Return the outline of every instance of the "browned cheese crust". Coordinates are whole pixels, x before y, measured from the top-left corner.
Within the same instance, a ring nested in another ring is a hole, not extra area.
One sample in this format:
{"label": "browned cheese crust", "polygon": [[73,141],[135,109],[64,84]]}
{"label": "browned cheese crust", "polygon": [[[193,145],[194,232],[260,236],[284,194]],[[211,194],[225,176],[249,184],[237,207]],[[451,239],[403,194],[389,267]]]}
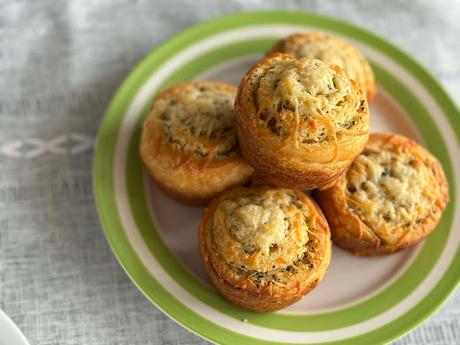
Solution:
{"label": "browned cheese crust", "polygon": [[195,206],[205,205],[217,194],[230,187],[243,184],[254,171],[240,153],[237,140],[233,107],[236,87],[228,84],[202,81],[194,83],[183,83],[164,91],[155,97],[150,113],[144,124],[140,146],[140,155],[148,171],[159,187],[180,202]]}
{"label": "browned cheese crust", "polygon": [[377,91],[377,84],[372,70],[369,63],[360,51],[350,44],[343,40],[337,37],[317,32],[306,32],[302,33],[295,33],[280,40],[273,46],[268,55],[276,53],[284,53],[292,56],[296,58],[313,58],[318,59],[330,65],[336,65],[343,69],[350,79],[354,79],[366,94],[369,102],[371,101]]}
{"label": "browned cheese crust", "polygon": [[326,273],[331,257],[331,244],[329,228],[322,212],[313,200],[300,191],[282,189],[269,187],[257,188],[238,187],[227,191],[214,200],[206,210],[200,223],[199,240],[201,255],[209,277],[216,289],[231,302],[241,307],[258,312],[274,311],[285,307],[299,300],[319,283]]}
{"label": "browned cheese crust", "polygon": [[295,59],[287,55],[278,54],[264,59],[247,72],[238,89],[235,105],[239,142],[243,154],[261,177],[271,183],[280,187],[300,189],[312,189],[324,186],[340,176],[355,157],[360,153],[368,139],[369,117],[367,100],[354,81],[348,79],[337,66],[328,66],[319,60],[309,59]]}
{"label": "browned cheese crust", "polygon": [[325,214],[331,228],[333,243],[358,255],[375,255],[392,253],[417,244],[433,231],[439,221],[448,201],[448,185],[442,167],[436,158],[414,141],[402,136],[390,133],[373,133],[361,155],[357,157],[345,174],[329,189],[315,192],[314,195]]}

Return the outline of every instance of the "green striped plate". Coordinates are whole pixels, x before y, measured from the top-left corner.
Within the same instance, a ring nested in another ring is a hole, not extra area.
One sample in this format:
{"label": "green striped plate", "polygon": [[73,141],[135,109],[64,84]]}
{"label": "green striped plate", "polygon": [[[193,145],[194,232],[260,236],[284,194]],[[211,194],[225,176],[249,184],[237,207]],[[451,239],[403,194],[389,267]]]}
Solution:
{"label": "green striped plate", "polygon": [[[460,172],[460,117],[453,103],[435,80],[414,60],[397,48],[373,34],[341,21],[311,14],[275,11],[248,13],[227,16],[196,26],[176,36],[148,55],[125,80],[114,97],[106,113],[101,127],[94,160],[94,185],[99,213],[107,237],[118,260],[141,291],[160,309],[188,329],[212,341],[225,344],[303,343],[308,344],[373,344],[387,342],[403,334],[427,318],[457,286],[460,274],[460,214],[458,207]],[[184,80],[210,79],[238,83],[245,71],[263,55],[276,39],[293,32],[309,30],[325,31],[342,37],[363,51],[372,63],[381,90],[371,105],[373,130],[388,130],[404,134],[421,142],[441,160],[450,184],[450,202],[437,229],[421,246],[387,257],[371,258],[358,258],[334,247],[332,264],[324,282],[303,300],[280,312],[265,314],[252,313],[237,308],[227,302],[210,286],[200,261],[197,240],[198,223],[202,210],[181,206],[158,191],[145,173],[138,155],[139,133],[152,98],[158,91]]]}

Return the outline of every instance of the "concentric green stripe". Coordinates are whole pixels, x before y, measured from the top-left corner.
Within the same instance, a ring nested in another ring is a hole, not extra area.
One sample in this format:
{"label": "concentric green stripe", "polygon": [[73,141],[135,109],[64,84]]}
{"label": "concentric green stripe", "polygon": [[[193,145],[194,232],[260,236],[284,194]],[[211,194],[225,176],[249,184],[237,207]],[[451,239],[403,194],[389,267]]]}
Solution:
{"label": "concentric green stripe", "polygon": [[[251,25],[276,23],[315,26],[344,34],[366,43],[390,56],[412,73],[433,95],[453,125],[458,136],[459,126],[452,121],[457,114],[454,106],[442,90],[428,74],[403,53],[371,34],[362,31],[347,24],[330,19],[301,13],[271,12],[244,14],[227,17],[190,29],[167,43],[142,62],[123,84],[111,104],[104,120],[95,155],[94,180],[98,207],[109,241],[122,264],[143,291],[163,309],[183,324],[201,334],[216,341],[228,343],[239,341],[247,344],[250,338],[238,336],[234,333],[203,319],[185,307],[165,290],[158,294],[159,286],[155,279],[148,274],[132,249],[125,235],[117,214],[113,186],[113,177],[106,167],[113,166],[113,156],[116,139],[122,118],[131,100],[148,77],[168,59],[184,48],[211,34],[232,28]],[[418,306],[400,318],[376,330],[361,336],[353,338],[353,343],[372,343],[391,339],[412,327],[432,312],[455,286],[458,281],[459,270],[457,266],[451,265],[428,299],[423,300]],[[420,116],[413,114],[414,109],[421,110],[408,102],[405,108],[416,118],[418,126],[431,150],[441,158],[451,183],[451,199],[455,199],[453,192],[452,170],[448,158],[443,142],[425,134],[433,123],[428,115],[425,120],[420,120]],[[430,238],[422,252],[416,260],[423,256],[425,259],[419,265],[433,265],[433,261],[424,252],[427,247],[435,251],[440,249],[450,228],[448,219],[452,219],[454,206],[452,201],[440,227]],[[215,294],[212,290],[205,288],[198,296],[227,313],[237,317],[244,315],[253,323],[265,322],[264,316],[241,314]],[[188,79],[201,68],[205,68],[206,62],[195,69],[185,69],[170,78],[164,86],[182,79]],[[205,286],[187,272],[179,280],[182,286],[195,285],[190,291]],[[145,203],[142,186],[128,186],[130,192],[141,193],[134,195],[135,202]],[[140,163],[136,153],[130,153],[128,165]],[[137,148],[138,131],[131,142],[131,149]],[[130,169],[127,174],[133,174],[141,171],[139,164],[136,168]],[[147,234],[146,242],[160,239],[147,237],[158,233],[152,231]],[[285,315],[269,314],[267,318],[276,317],[286,319]],[[177,265],[176,269],[184,269],[165,247]],[[161,239],[157,248],[152,248],[155,254],[162,245]],[[402,100],[398,98],[399,92],[392,95],[404,105]],[[377,70],[379,82],[384,76]],[[258,49],[262,49],[267,42],[261,42]],[[416,273],[416,278],[420,281],[422,274]],[[356,313],[349,313],[345,317],[354,317]],[[243,54],[246,48],[242,47],[238,54]],[[389,81],[381,83],[387,87]],[[334,321],[329,318],[323,322]],[[311,316],[316,321],[318,316]],[[187,273],[192,277],[187,279]],[[255,343],[252,338],[249,343]]]}

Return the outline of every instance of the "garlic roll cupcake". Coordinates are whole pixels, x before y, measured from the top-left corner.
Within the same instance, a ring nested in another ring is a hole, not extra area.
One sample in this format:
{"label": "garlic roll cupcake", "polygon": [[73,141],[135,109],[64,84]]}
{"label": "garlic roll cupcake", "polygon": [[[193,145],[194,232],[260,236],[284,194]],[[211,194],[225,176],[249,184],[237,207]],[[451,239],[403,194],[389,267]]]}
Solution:
{"label": "garlic roll cupcake", "polygon": [[217,194],[232,186],[243,184],[254,171],[241,155],[238,147],[233,106],[237,87],[222,83],[201,81],[193,83],[183,83],[162,92],[154,99],[150,113],[144,124],[140,146],[140,155],[148,171],[159,187],[178,200],[191,205],[204,205]]}
{"label": "garlic roll cupcake", "polygon": [[263,60],[246,73],[239,87],[235,102],[235,108],[240,146],[243,154],[261,177],[269,182],[281,187],[300,189],[313,189],[327,185],[341,175],[363,148],[368,139],[369,121],[368,103],[365,97],[354,81],[350,80],[338,67],[330,67],[321,61],[313,59],[296,59],[286,55],[274,55]]}
{"label": "garlic roll cupcake", "polygon": [[209,278],[217,290],[232,303],[247,309],[260,312],[273,311],[283,308],[297,301],[310,291],[323,279],[329,265],[331,256],[331,241],[327,223],[322,213],[314,201],[300,191],[267,187],[263,188],[249,188],[239,187],[227,191],[214,200],[206,210],[201,220],[199,238],[200,250]]}
{"label": "garlic roll cupcake", "polygon": [[448,185],[440,163],[426,150],[413,141],[400,135],[389,133],[375,133],[370,135],[370,139],[364,150],[354,161],[345,175],[340,178],[335,185],[326,190],[316,192],[315,197],[327,218],[331,229],[333,242],[355,254],[362,255],[388,254],[417,244],[433,231],[439,221],[448,201]]}
{"label": "garlic roll cupcake", "polygon": [[268,54],[279,53],[284,53],[292,56],[296,58],[314,58],[322,61],[329,65],[336,65],[343,69],[349,78],[355,80],[365,93],[370,102],[377,91],[377,86],[374,75],[369,63],[360,51],[345,41],[337,37],[317,32],[305,32],[293,34],[282,39],[277,42]]}

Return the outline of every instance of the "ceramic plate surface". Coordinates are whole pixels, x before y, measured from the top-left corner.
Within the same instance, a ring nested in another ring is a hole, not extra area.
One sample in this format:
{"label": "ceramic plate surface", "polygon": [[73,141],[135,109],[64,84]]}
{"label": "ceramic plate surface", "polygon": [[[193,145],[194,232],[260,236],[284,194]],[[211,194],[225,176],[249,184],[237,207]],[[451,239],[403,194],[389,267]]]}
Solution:
{"label": "ceramic plate surface", "polygon": [[[168,41],[145,58],[124,81],[110,104],[101,127],[94,160],[94,185],[99,213],[108,241],[124,269],[143,293],[164,312],[188,329],[214,342],[229,344],[303,343],[308,344],[371,344],[389,342],[424,321],[442,303],[458,284],[460,273],[460,213],[458,206],[460,171],[460,118],[456,107],[439,85],[420,65],[402,51],[373,34],[341,21],[305,13],[293,13],[276,11],[239,14],[220,18],[189,29]],[[266,314],[251,313],[232,306],[210,286],[200,259],[197,238],[198,223],[203,210],[183,206],[168,198],[153,185],[143,168],[138,152],[141,127],[153,97],[158,91],[182,81],[204,79],[238,83],[247,69],[263,56],[276,39],[294,32],[311,30],[320,31],[340,36],[360,49],[371,61],[380,89],[371,106],[371,128],[375,131],[393,131],[413,138],[424,145],[441,161],[450,184],[450,202],[437,229],[422,245],[390,256],[370,258],[355,257],[337,247],[333,248],[332,264],[324,281],[301,301],[279,312]]]}
{"label": "ceramic plate surface", "polygon": [[9,318],[7,314],[0,309],[0,345],[30,345],[26,338],[21,332],[15,323]]}

